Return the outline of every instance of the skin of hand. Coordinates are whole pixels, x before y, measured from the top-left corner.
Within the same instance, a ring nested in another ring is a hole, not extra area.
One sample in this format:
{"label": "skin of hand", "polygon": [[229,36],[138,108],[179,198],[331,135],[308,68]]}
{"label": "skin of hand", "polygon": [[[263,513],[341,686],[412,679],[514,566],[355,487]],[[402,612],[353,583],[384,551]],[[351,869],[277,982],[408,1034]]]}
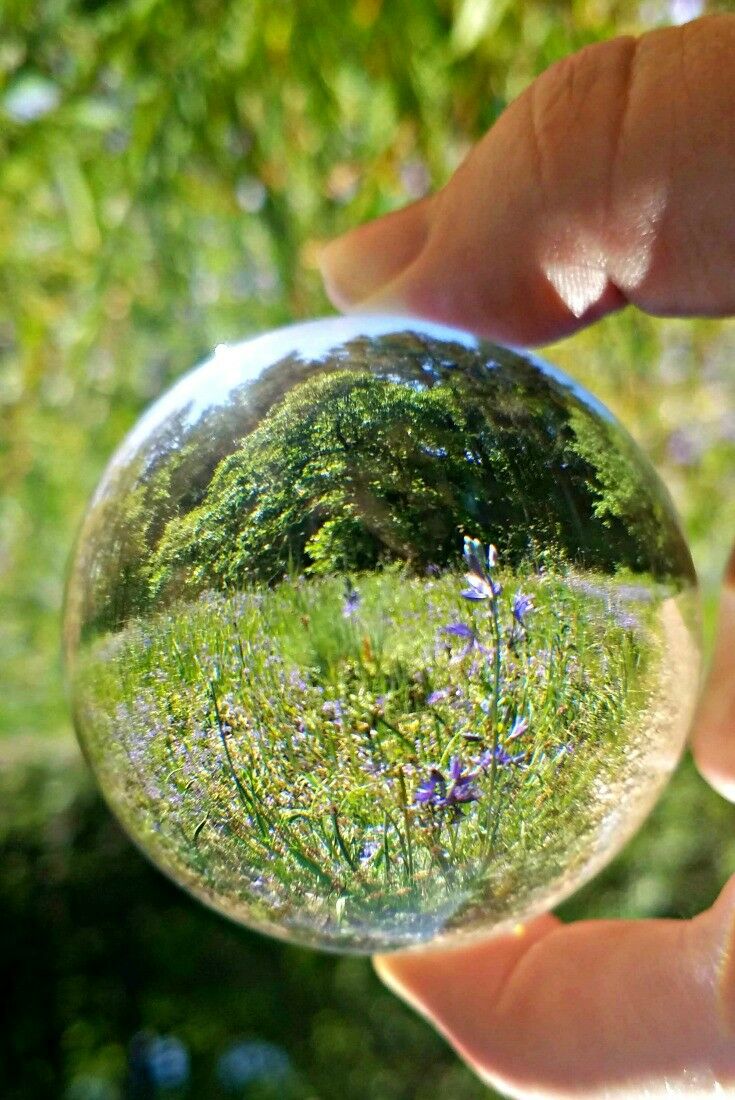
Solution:
{"label": "skin of hand", "polygon": [[[678,26],[595,44],[553,65],[511,104],[440,192],[334,240],[323,251],[321,265],[330,298],[342,310],[404,313],[463,327],[495,340],[530,346],[561,337],[630,302],[653,315],[727,315],[735,314],[735,15],[722,14]],[[735,876],[711,908],[692,920],[588,921],[566,926],[549,914],[508,935],[440,951],[424,948],[374,959],[382,980],[436,1027],[483,1080],[522,1100],[735,1096]],[[735,802],[735,553],[726,574],[715,655],[691,740],[699,770],[719,792]]]}

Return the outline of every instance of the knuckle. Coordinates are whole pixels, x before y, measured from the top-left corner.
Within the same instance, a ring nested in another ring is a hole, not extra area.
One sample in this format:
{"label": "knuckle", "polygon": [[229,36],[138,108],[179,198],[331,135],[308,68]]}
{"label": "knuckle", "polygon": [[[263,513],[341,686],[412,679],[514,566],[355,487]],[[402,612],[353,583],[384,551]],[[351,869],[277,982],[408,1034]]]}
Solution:
{"label": "knuckle", "polygon": [[615,122],[628,100],[630,80],[636,48],[636,39],[627,36],[588,46],[556,63],[532,85],[537,131],[558,148],[561,139],[586,142],[593,131],[598,131]]}

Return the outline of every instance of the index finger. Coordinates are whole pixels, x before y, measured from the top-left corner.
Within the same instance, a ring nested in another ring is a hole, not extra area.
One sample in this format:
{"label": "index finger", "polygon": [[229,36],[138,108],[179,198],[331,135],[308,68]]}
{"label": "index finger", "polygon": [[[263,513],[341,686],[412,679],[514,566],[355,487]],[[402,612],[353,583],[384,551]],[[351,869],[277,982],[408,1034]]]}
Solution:
{"label": "index finger", "polygon": [[681,26],[656,30],[637,39],[627,36],[590,46],[549,68],[505,111],[444,188],[432,197],[353,231],[325,247],[321,265],[332,301],[342,309],[401,311],[468,328],[490,338],[526,345],[549,342],[629,302],[653,314],[720,315],[735,312],[735,234],[732,217],[735,191],[735,15],[709,16]]}

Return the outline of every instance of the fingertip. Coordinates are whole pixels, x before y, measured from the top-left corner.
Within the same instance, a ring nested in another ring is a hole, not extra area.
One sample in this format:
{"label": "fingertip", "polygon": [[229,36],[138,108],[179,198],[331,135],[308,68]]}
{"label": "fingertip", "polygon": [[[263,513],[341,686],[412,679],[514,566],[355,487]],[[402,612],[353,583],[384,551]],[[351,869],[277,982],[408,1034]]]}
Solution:
{"label": "fingertip", "polygon": [[357,307],[365,300],[380,296],[381,290],[396,279],[420,254],[428,234],[430,198],[425,198],[400,210],[358,227],[326,244],[320,252],[319,265],[328,296],[337,308],[348,311]]}
{"label": "fingertip", "polygon": [[411,990],[410,969],[408,983],[402,976],[403,969],[400,963],[400,955],[373,955],[372,963],[377,976],[387,989],[421,1015],[427,1015],[427,1011],[422,1003]]}
{"label": "fingertip", "polygon": [[720,795],[730,801],[735,803],[735,677],[733,673],[733,654],[735,650],[735,589],[731,569],[728,570],[721,598],[716,643],[711,665],[696,717],[692,737],[692,751],[698,770]]}
{"label": "fingertip", "polygon": [[509,931],[501,934],[490,934],[484,938],[474,937],[439,946],[430,944],[421,948],[374,956],[373,964],[377,974],[386,986],[421,1013],[434,1019],[443,1014],[447,1005],[456,1002],[467,1004],[498,989],[520,958],[540,939],[557,929],[561,923],[553,914],[544,914],[525,924],[519,924]]}
{"label": "fingertip", "polygon": [[694,754],[695,762],[700,773],[710,786],[723,798],[731,803],[735,803],[735,781],[728,766],[725,770],[721,765],[713,765],[712,762],[695,751]]}

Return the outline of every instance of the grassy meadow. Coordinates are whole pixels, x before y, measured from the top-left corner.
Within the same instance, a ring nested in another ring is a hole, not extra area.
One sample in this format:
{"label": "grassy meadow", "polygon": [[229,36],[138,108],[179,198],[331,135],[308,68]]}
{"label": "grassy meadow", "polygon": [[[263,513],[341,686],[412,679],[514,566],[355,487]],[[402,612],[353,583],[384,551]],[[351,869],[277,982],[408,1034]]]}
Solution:
{"label": "grassy meadow", "polygon": [[581,878],[600,844],[598,835],[641,762],[661,751],[650,725],[672,660],[662,618],[663,586],[549,570],[518,576],[498,566],[491,573],[499,593],[484,600],[468,599],[459,567],[415,577],[395,566],[352,577],[286,578],[274,587],[224,595],[209,592],[92,644],[76,668],[83,710],[78,716],[88,751],[115,811],[136,839],[173,875],[215,906],[255,926],[273,926],[302,940],[366,950],[406,945],[452,927],[472,908],[471,925],[511,919],[540,905],[568,879]]}

